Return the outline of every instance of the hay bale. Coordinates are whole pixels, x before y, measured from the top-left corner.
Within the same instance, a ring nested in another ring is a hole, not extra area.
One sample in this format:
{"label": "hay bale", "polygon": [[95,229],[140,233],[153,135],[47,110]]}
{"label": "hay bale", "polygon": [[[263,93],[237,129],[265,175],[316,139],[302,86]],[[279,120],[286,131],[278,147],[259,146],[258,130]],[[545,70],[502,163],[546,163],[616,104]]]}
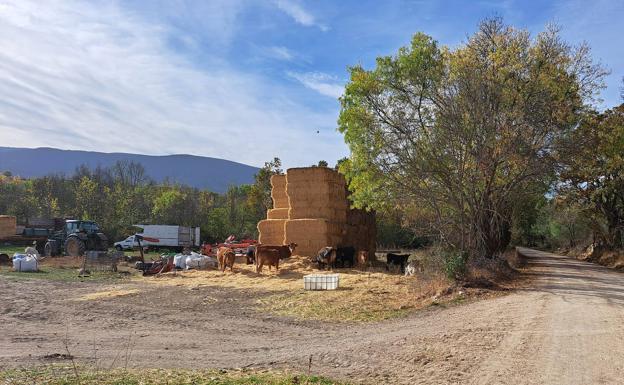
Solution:
{"label": "hay bale", "polygon": [[285,243],[294,242],[298,244],[296,254],[306,256],[314,256],[322,247],[331,246],[337,246],[341,241],[343,237],[343,226],[342,224],[322,219],[297,219],[285,221]]}
{"label": "hay bale", "polygon": [[331,169],[320,167],[314,167],[310,168],[305,168],[289,169],[286,178],[286,191],[288,196],[290,209],[289,214],[289,219],[300,219],[311,218],[324,219],[334,222],[346,222],[346,215],[349,205],[346,196],[346,183],[343,176],[337,172]]}
{"label": "hay bale", "polygon": [[289,208],[288,198],[286,190],[286,175],[273,175],[271,178],[271,184],[272,188],[271,192],[271,196],[273,200],[273,207],[277,209],[278,208]]}
{"label": "hay bale", "polygon": [[8,237],[16,235],[16,229],[17,225],[15,216],[4,215],[0,215],[0,238]]}
{"label": "hay bale", "polygon": [[287,208],[275,208],[277,209],[272,209],[268,210],[267,215],[267,219],[289,219],[289,209]]}
{"label": "hay bale", "polygon": [[343,224],[346,223],[346,211],[341,209],[337,209],[320,205],[313,205],[315,206],[299,207],[291,207],[288,212],[288,217],[293,220],[298,219],[322,219]]}
{"label": "hay bale", "polygon": [[279,245],[284,244],[284,225],[286,221],[285,219],[267,219],[259,222],[257,226],[259,232],[259,236],[258,241],[264,244],[275,244]]}

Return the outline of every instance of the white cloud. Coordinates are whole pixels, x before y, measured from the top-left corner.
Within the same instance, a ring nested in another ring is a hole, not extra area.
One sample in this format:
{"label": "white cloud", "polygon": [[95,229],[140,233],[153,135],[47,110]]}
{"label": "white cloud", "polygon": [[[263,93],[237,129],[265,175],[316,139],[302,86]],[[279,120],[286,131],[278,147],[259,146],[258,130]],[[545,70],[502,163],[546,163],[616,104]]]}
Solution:
{"label": "white cloud", "polygon": [[171,31],[167,25],[140,19],[111,3],[97,7],[80,2],[44,2],[19,0],[13,3],[5,2],[0,11],[0,142],[4,146],[33,147],[42,146],[110,152],[114,151],[153,154],[185,153],[217,157],[258,165],[275,156],[280,156],[287,166],[313,164],[320,153],[330,162],[344,156],[346,149],[336,131],[317,136],[317,128],[335,128],[336,111],[314,111],[292,99],[288,91],[258,76],[238,71],[218,60],[202,70],[169,49],[167,44]]}
{"label": "white cloud", "polygon": [[287,48],[282,46],[272,46],[270,47],[266,47],[265,52],[266,56],[274,58],[280,60],[290,61],[295,58],[295,54]]}
{"label": "white cloud", "polygon": [[344,85],[339,83],[335,77],[324,73],[316,72],[298,73],[290,71],[286,75],[298,81],[306,87],[311,89],[323,95],[338,99],[343,93],[344,89]]}
{"label": "white cloud", "polygon": [[294,19],[297,23],[308,27],[313,26],[317,27],[323,31],[328,31],[329,29],[327,26],[317,21],[314,15],[308,11],[296,0],[274,0],[277,7]]}

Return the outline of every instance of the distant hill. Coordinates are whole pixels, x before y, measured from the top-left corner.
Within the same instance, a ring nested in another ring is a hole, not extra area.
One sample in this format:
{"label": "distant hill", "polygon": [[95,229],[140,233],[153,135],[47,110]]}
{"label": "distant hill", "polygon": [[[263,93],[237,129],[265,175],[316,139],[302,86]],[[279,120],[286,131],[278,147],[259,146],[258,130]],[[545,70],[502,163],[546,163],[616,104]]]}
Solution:
{"label": "distant hill", "polygon": [[78,165],[85,164],[92,169],[98,166],[107,167],[112,166],[117,160],[126,160],[140,163],[144,166],[147,175],[159,183],[166,178],[172,181],[203,189],[221,193],[226,191],[228,186],[253,183],[255,174],[258,168],[231,161],[215,158],[187,155],[178,155],[156,156],[122,153],[109,153],[41,148],[30,149],[22,148],[0,147],[0,172],[9,171],[14,175],[18,175],[25,178],[39,177],[55,173],[72,174]]}

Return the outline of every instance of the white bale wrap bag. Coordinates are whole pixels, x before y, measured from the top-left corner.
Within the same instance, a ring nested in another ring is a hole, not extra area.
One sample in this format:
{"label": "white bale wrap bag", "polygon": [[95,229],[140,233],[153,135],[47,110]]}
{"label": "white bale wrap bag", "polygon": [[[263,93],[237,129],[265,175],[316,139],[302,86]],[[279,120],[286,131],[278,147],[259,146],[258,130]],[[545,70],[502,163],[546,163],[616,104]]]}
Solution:
{"label": "white bale wrap bag", "polygon": [[191,251],[191,255],[186,258],[186,269],[203,269],[209,266],[213,267],[217,265],[216,259],[208,256],[202,255]]}
{"label": "white bale wrap bag", "polygon": [[187,256],[183,254],[178,254],[174,256],[174,264],[175,268],[182,269],[186,269],[186,260]]}
{"label": "white bale wrap bag", "polygon": [[35,255],[20,254],[16,253],[13,257],[13,267],[15,271],[24,272],[34,272],[38,271],[38,261]]}

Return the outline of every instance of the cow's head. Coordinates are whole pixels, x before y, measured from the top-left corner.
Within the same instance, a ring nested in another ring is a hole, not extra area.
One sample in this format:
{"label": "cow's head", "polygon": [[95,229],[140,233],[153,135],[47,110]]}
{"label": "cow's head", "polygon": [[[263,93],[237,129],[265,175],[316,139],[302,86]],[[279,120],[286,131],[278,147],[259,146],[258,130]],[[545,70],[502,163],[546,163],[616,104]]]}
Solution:
{"label": "cow's head", "polygon": [[295,250],[298,245],[295,243],[291,243],[288,245],[289,251],[290,249],[291,254],[293,254]]}

